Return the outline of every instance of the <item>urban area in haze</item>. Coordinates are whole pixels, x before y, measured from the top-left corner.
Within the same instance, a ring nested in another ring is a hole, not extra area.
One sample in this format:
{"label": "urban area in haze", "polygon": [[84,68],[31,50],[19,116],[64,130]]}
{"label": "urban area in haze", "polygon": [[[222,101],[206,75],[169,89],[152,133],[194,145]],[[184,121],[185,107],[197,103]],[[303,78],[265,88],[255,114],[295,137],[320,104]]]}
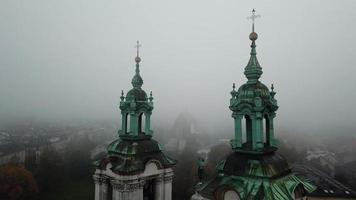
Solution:
{"label": "urban area in haze", "polygon": [[356,25],[356,2],[352,0],[249,1],[231,0],[220,1],[206,0],[187,1],[143,0],[75,1],[66,0],[58,1],[20,1],[2,0],[0,7],[0,200],[215,200],[223,200],[356,199],[356,82]]}

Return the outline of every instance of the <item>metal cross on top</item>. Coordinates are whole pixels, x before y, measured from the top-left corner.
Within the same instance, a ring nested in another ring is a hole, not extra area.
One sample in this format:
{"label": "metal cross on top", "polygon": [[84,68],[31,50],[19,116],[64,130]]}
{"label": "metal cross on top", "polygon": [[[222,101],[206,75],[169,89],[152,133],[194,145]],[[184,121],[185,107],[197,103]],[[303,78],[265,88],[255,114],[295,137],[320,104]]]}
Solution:
{"label": "metal cross on top", "polygon": [[254,8],[252,11],[252,15],[248,17],[247,18],[247,19],[252,20],[252,32],[254,32],[254,27],[255,19],[261,17],[260,15],[256,15],[255,12],[256,12]]}
{"label": "metal cross on top", "polygon": [[139,43],[138,39],[137,41],[137,45],[136,43],[135,47],[137,50],[137,57],[139,57],[139,48],[143,46]]}

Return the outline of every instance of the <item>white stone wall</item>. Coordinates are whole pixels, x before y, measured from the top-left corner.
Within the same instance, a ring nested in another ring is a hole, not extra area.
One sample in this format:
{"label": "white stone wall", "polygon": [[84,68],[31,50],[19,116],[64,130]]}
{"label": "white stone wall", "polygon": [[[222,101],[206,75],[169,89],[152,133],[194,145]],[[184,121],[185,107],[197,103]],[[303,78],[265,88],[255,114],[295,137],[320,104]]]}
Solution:
{"label": "white stone wall", "polygon": [[[174,174],[172,168],[160,169],[160,163],[157,161],[149,161],[146,165],[144,172],[136,175],[129,175],[125,176],[116,174],[111,171],[111,164],[109,163],[104,170],[97,169],[93,177],[95,184],[95,200],[108,200],[111,195],[112,200],[143,200],[143,188],[146,182],[150,180],[154,180],[154,192],[155,200],[172,200],[172,181]],[[112,186],[112,190],[107,189]]]}

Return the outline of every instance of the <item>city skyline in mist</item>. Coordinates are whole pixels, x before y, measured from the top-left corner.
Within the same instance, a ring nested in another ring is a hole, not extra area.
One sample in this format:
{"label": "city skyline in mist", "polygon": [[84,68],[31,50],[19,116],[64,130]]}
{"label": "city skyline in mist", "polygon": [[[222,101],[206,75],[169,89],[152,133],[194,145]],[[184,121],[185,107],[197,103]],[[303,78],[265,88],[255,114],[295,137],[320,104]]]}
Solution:
{"label": "city skyline in mist", "polygon": [[155,107],[152,118],[153,124],[172,124],[179,113],[188,111],[207,128],[233,127],[233,121],[228,106],[233,82],[238,87],[246,82],[243,71],[249,59],[251,22],[246,19],[254,8],[262,17],[256,20],[256,31],[259,36],[257,42],[257,56],[263,70],[263,74],[260,80],[269,87],[274,82],[277,99],[280,107],[277,112],[276,127],[306,130],[321,130],[340,127],[355,130],[355,109],[353,105],[356,99],[355,85],[356,58],[356,28],[353,24],[356,19],[356,2],[349,0],[340,2],[315,0],[291,1],[209,1],[166,1],[162,0],[144,1],[44,1],[34,0],[32,1],[1,1],[0,6],[0,92],[1,96],[0,119],[27,117],[52,120],[75,119],[112,119],[120,122],[120,112],[118,106],[122,89],[126,93],[131,87],[131,79],[134,74],[136,51],[134,47],[137,39],[142,42],[140,68],[144,83],[143,88],[147,93],[153,91]]}

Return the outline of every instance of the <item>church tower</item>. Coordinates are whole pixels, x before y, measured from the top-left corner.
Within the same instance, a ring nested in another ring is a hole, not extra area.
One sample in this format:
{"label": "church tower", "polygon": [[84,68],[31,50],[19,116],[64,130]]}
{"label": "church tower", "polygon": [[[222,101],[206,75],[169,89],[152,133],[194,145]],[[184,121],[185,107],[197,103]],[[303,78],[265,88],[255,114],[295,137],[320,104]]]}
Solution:
{"label": "church tower", "polygon": [[259,79],[263,72],[256,56],[256,41],[258,36],[254,29],[254,21],[258,16],[253,9],[251,18],[253,22],[252,25],[252,32],[249,36],[251,43],[251,47],[250,58],[247,65],[243,71],[248,81],[237,89],[234,83],[231,93],[230,108],[234,122],[234,137],[231,141],[231,145],[233,152],[224,160],[218,164],[216,177],[204,183],[198,184],[197,189],[197,193],[191,198],[194,200],[236,200],[240,199],[245,200],[275,200],[273,199],[284,200],[301,199],[308,193],[314,190],[314,186],[295,175],[292,171],[287,161],[284,157],[277,153],[278,149],[276,139],[274,135],[274,120],[278,106],[275,97],[276,93],[272,84],[270,91]]}
{"label": "church tower", "polygon": [[131,82],[133,87],[126,95],[122,92],[121,96],[120,107],[122,119],[121,129],[118,133],[118,138],[107,147],[107,157],[95,162],[96,170],[93,176],[95,184],[95,200],[172,200],[172,186],[173,172],[172,167],[177,162],[165,155],[158,142],[152,139],[153,131],[150,126],[153,107],[153,97],[151,91],[149,97],[142,88],[143,82],[140,72],[139,42],[136,43],[137,55],[135,59],[136,65],[136,70]]}

